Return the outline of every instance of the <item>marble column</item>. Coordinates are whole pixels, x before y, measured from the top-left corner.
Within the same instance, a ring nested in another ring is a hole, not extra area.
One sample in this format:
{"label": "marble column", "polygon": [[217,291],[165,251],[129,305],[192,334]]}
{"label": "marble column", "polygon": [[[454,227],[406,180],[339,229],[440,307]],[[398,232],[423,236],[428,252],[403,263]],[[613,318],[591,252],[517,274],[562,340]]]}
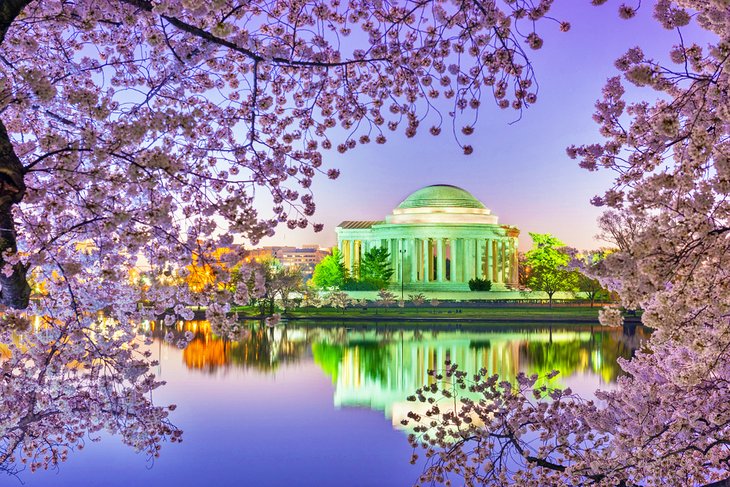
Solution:
{"label": "marble column", "polygon": [[457,249],[460,241],[460,239],[451,239],[449,243],[449,247],[450,273],[449,278],[450,282],[460,282],[461,274],[460,270],[461,261],[461,257]]}
{"label": "marble column", "polygon": [[423,282],[427,282],[431,280],[431,269],[429,256],[427,251],[431,250],[431,243],[428,238],[423,238],[423,245],[421,245],[421,263],[423,268],[423,272],[421,274],[421,279]]}
{"label": "marble column", "polygon": [[491,242],[492,252],[492,282],[497,283],[501,282],[497,269],[498,258],[497,253],[497,241],[493,239]]}
{"label": "marble column", "polygon": [[356,240],[355,243],[355,260],[354,258],[355,267],[357,271],[357,276],[359,279],[359,267],[360,267],[363,250],[362,249],[363,245],[363,241],[361,240]]}
{"label": "marble column", "polygon": [[469,245],[470,239],[462,239],[462,251],[460,256],[462,263],[461,267],[462,271],[462,277],[464,282],[467,282],[469,279],[469,254],[470,256],[469,249],[470,251]]}
{"label": "marble column", "polygon": [[468,282],[472,278],[470,274],[471,274],[470,264],[473,260],[471,257],[471,239],[463,239],[463,267],[462,265],[463,272],[463,276],[464,282]]}
{"label": "marble column", "polygon": [[502,259],[502,282],[506,284],[509,282],[509,278],[507,276],[507,269],[510,269],[507,266],[507,241],[502,239],[502,246],[501,244],[502,252],[501,251]]}
{"label": "marble column", "polygon": [[388,242],[389,246],[389,250],[391,253],[391,261],[393,264],[394,273],[396,282],[400,283],[403,279],[403,275],[401,267],[401,256],[399,251],[401,247],[401,240],[389,239]]}
{"label": "marble column", "polygon": [[485,239],[485,245],[486,247],[485,252],[484,269],[480,276],[481,278],[485,279],[490,280],[494,283],[493,274],[493,241],[490,239]]}
{"label": "marble column", "polygon": [[414,283],[418,281],[418,273],[417,275],[418,266],[417,239],[409,239],[408,241],[407,252],[406,256],[410,265],[410,282]]}
{"label": "marble column", "polygon": [[498,256],[496,264],[497,266],[497,270],[498,278],[500,283],[504,284],[503,264],[502,245],[502,240],[500,239],[496,241],[496,255]]}
{"label": "marble column", "polygon": [[477,274],[476,276],[480,279],[484,277],[485,268],[487,260],[487,241],[480,238],[477,242],[477,267],[475,270]]}
{"label": "marble column", "polygon": [[483,262],[484,246],[485,242],[480,239],[475,239],[474,242],[475,249],[475,253],[473,263],[474,274],[475,278],[480,278],[483,273],[484,260]]}
{"label": "marble column", "polygon": [[512,281],[515,288],[519,288],[519,262],[518,249],[517,242],[512,238],[512,246],[513,250],[512,257],[512,266],[513,270]]}
{"label": "marble column", "polygon": [[355,258],[354,260],[355,246],[355,242],[352,238],[349,242],[348,270],[349,270],[351,277],[353,274],[354,264]]}
{"label": "marble column", "polygon": [[499,242],[496,238],[492,240],[493,252],[493,260],[492,264],[493,266],[492,271],[494,280],[492,281],[496,283],[501,283],[501,276],[499,272]]}
{"label": "marble column", "polygon": [[[387,239],[385,247],[389,254],[390,263],[395,275],[397,283],[400,279],[399,266],[399,261],[397,257],[397,252],[395,248],[393,239]],[[381,243],[382,246],[382,240]]]}
{"label": "marble column", "polygon": [[438,282],[443,282],[445,277],[445,242],[443,238],[440,238],[436,241],[437,245],[437,257],[436,276]]}
{"label": "marble column", "polygon": [[437,277],[436,268],[437,263],[434,258],[435,253],[437,259],[438,255],[435,251],[436,251],[436,243],[434,239],[429,239],[428,252],[429,276],[429,281],[436,281]]}
{"label": "marble column", "polygon": [[470,269],[471,279],[475,278],[479,276],[479,267],[477,264],[479,257],[479,240],[475,239],[470,239],[471,254],[470,255]]}

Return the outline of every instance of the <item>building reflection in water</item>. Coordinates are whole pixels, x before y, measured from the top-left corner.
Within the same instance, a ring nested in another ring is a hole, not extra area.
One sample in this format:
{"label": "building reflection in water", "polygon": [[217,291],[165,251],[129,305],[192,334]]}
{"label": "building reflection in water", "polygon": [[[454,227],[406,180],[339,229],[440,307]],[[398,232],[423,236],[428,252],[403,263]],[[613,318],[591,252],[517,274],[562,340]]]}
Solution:
{"label": "building reflection in water", "polygon": [[[441,368],[447,359],[460,365],[460,369],[474,372],[484,367],[489,375],[498,374],[506,380],[514,379],[518,372],[542,374],[559,369],[563,381],[575,375],[591,375],[601,384],[613,383],[621,372],[616,359],[630,357],[649,333],[639,327],[634,335],[628,336],[619,329],[574,325],[540,328],[490,327],[477,330],[469,326],[462,329],[447,329],[442,325],[429,329],[408,329],[363,327],[357,330],[342,327],[292,326],[267,327],[250,322],[235,340],[222,339],[213,333],[206,321],[179,322],[172,333],[181,335],[188,329],[195,336],[183,353],[183,359],[188,368],[210,372],[231,368],[253,369],[265,373],[274,372],[281,364],[313,359],[331,379],[335,389],[334,400],[336,406],[365,407],[382,411],[396,426],[415,405],[404,399],[432,379],[427,370]],[[159,341],[167,332],[150,323],[147,328]]]}

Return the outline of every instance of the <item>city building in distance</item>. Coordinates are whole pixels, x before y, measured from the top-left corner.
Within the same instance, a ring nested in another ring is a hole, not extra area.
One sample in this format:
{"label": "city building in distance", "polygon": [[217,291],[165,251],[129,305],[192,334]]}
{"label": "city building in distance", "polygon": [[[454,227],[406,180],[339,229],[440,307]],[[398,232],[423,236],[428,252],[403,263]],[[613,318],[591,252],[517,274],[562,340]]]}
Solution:
{"label": "city building in distance", "polygon": [[259,260],[263,258],[272,258],[276,259],[285,267],[297,267],[301,269],[305,281],[311,278],[315,267],[325,256],[329,255],[329,249],[322,249],[316,244],[306,244],[300,247],[286,246],[267,246],[249,250],[248,257],[254,260]]}

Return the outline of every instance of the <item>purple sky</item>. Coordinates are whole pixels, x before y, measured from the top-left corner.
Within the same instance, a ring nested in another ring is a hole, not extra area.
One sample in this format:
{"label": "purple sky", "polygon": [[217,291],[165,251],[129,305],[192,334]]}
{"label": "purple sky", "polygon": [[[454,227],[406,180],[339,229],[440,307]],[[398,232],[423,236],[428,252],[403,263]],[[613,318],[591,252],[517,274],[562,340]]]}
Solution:
{"label": "purple sky", "polygon": [[[676,31],[667,31],[651,18],[652,3],[645,2],[637,17],[629,21],[618,19],[618,1],[610,1],[602,7],[593,7],[588,0],[555,1],[552,17],[570,22],[573,28],[567,33],[559,33],[557,25],[547,22],[538,27],[546,42],[541,50],[531,52],[540,89],[538,102],[525,111],[520,121],[510,124],[517,116],[515,112],[498,110],[492,100],[484,99],[476,129],[469,142],[474,146],[474,154],[465,157],[447,129],[438,137],[429,136],[426,124],[415,138],[409,139],[401,132],[391,133],[387,144],[361,146],[343,156],[333,150],[325,154],[326,166],[340,168],[341,176],[335,182],[319,176],[313,184],[317,213],[312,220],[325,223],[325,229],[317,234],[309,229],[290,231],[281,226],[276,236],[262,241],[261,245],[298,245],[310,242],[330,247],[336,243],[335,227],[342,220],[380,220],[411,192],[429,184],[454,184],[469,191],[500,217],[500,223],[515,225],[521,229],[520,249],[527,250],[532,244],[527,232],[552,233],[570,245],[583,249],[594,248],[603,245],[593,239],[597,232],[596,219],[602,210],[590,206],[589,199],[611,185],[612,174],[605,171],[587,172],[566,156],[565,146],[600,141],[597,127],[591,117],[605,79],[618,73],[612,63],[629,48],[639,44],[649,56],[665,61],[669,49],[678,39]],[[695,41],[704,47],[712,37],[693,29],[682,31],[686,41]],[[657,97],[646,89],[642,95],[652,101]],[[629,92],[631,96],[642,96],[641,92]]]}

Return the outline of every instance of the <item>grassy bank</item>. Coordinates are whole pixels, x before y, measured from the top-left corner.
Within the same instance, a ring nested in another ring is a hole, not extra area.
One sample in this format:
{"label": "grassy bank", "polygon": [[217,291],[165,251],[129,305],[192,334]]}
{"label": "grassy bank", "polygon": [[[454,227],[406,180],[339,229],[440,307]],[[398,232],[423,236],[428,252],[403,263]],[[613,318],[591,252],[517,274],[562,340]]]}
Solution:
{"label": "grassy bank", "polygon": [[[282,313],[285,318],[291,320],[403,321],[454,321],[469,322],[473,321],[492,322],[550,322],[573,323],[597,323],[599,307],[577,306],[556,306],[551,308],[546,306],[477,307],[461,307],[456,304],[452,306],[442,304],[437,307],[426,306],[416,307],[353,307],[342,309],[324,307],[320,308],[298,308]],[[243,308],[236,309],[242,319],[258,317],[258,310]]]}

